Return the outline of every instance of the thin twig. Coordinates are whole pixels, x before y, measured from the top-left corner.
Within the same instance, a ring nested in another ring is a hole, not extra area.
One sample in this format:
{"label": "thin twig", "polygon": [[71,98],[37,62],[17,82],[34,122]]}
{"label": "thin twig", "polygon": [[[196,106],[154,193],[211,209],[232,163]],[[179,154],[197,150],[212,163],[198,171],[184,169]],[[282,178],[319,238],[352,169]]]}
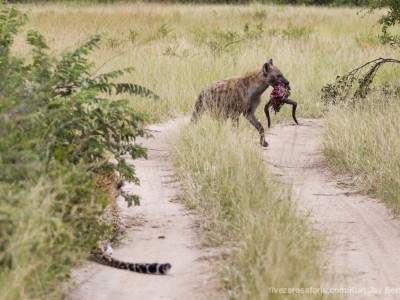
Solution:
{"label": "thin twig", "polygon": [[127,53],[132,50],[134,49],[132,48],[131,48],[127,50],[117,54],[111,57],[107,60],[101,65],[93,72],[89,75],[89,78],[96,74],[97,72],[112,60]]}

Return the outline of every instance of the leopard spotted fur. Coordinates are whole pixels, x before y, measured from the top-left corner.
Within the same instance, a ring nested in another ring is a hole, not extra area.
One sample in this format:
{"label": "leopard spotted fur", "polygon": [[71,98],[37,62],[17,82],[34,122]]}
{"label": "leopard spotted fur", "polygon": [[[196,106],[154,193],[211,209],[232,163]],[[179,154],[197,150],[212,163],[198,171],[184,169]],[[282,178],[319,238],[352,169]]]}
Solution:
{"label": "leopard spotted fur", "polygon": [[107,249],[110,249],[109,242],[112,238],[113,240],[121,238],[124,235],[126,228],[121,209],[116,200],[119,194],[119,190],[123,186],[118,176],[115,172],[108,172],[97,176],[96,181],[96,187],[108,194],[112,202],[105,210],[104,214],[100,217],[98,221],[104,224],[112,224],[113,230],[113,236],[109,237],[106,233],[102,241],[99,242],[98,246],[91,251],[91,254],[96,261],[103,264],[116,268],[128,270],[135,272],[151,274],[159,274],[166,275],[172,266],[168,263],[163,264],[155,263],[133,263],[121,261],[111,257],[109,253],[107,253]]}

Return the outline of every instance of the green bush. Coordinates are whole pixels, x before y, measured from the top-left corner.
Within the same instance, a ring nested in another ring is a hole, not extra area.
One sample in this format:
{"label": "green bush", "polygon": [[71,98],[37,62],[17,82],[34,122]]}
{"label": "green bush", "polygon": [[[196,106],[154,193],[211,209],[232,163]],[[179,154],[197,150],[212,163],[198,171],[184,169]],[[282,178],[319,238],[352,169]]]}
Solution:
{"label": "green bush", "polygon": [[[0,288],[0,299],[38,299],[60,297],[60,283],[67,279],[70,267],[82,253],[87,253],[101,238],[108,226],[96,222],[110,200],[104,193],[95,189],[95,175],[117,169],[123,178],[138,183],[132,167],[125,163],[124,156],[129,153],[133,158],[146,156],[145,149],[134,143],[135,138],[147,135],[141,126],[143,118],[131,108],[126,100],[111,100],[106,97],[107,93],[119,93],[126,92],[157,98],[155,94],[141,86],[125,83],[113,83],[113,79],[133,70],[132,68],[97,75],[91,70],[95,67],[86,57],[99,45],[100,37],[94,36],[77,49],[64,52],[59,59],[49,54],[49,48],[39,32],[32,30],[27,33],[27,43],[32,47],[31,58],[25,61],[12,55],[11,48],[15,36],[27,19],[27,15],[8,5],[0,4],[0,75],[2,82],[0,89]],[[117,164],[110,164],[110,157],[115,157]],[[137,197],[133,196],[127,200],[137,202]]]}
{"label": "green bush", "polygon": [[297,26],[290,22],[289,21],[286,28],[282,30],[283,37],[284,36],[291,38],[298,38],[307,37],[312,33],[312,29],[308,27],[301,26]]}

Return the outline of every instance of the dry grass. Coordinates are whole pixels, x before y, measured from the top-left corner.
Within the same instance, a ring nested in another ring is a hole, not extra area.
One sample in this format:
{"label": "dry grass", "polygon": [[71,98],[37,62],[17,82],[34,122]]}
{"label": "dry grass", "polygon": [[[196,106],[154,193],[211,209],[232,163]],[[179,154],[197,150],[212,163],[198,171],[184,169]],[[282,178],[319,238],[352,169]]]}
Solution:
{"label": "dry grass", "polygon": [[[358,10],[350,8],[333,8],[249,5],[243,6],[221,5],[173,5],[133,3],[89,6],[55,4],[31,6],[31,20],[27,27],[36,28],[44,34],[51,48],[60,51],[82,42],[89,34],[104,33],[103,45],[93,58],[98,65],[108,62],[100,71],[104,71],[131,66],[136,67],[136,73],[125,76],[124,81],[145,85],[163,97],[159,102],[140,99],[132,101],[137,108],[149,114],[152,121],[164,120],[172,115],[190,113],[196,98],[203,87],[212,81],[234,75],[240,75],[259,66],[271,58],[291,82],[293,98],[299,102],[299,117],[315,117],[321,115],[320,90],[323,85],[334,80],[336,76],[366,61],[381,56],[389,56],[393,54],[389,49],[380,45],[370,34],[379,30],[375,25],[377,15],[361,18],[357,14]],[[284,107],[276,119],[281,120],[290,119],[290,109]],[[23,55],[28,49],[22,44],[22,34],[16,44],[16,50]],[[258,116],[264,120],[261,109]],[[108,61],[118,53],[122,54]]]}
{"label": "dry grass", "polygon": [[[322,286],[321,271],[319,267],[318,252],[321,245],[320,237],[310,230],[304,218],[297,213],[296,207],[283,187],[267,172],[260,149],[256,145],[251,129],[241,127],[239,131],[229,123],[223,123],[204,117],[195,125],[185,125],[173,146],[177,175],[182,185],[182,198],[187,207],[195,209],[200,216],[199,225],[206,231],[209,245],[225,245],[235,250],[229,260],[220,264],[223,281],[231,299],[287,299],[287,294],[274,293],[269,287],[284,287],[303,288]],[[323,294],[302,294],[298,293],[295,299],[320,299]]]}
{"label": "dry grass", "polygon": [[324,143],[325,154],[332,168],[339,172],[350,174],[350,178],[346,182],[363,192],[383,199],[396,214],[400,214],[400,124],[398,120],[400,112],[400,104],[396,96],[388,97],[381,94],[375,94],[364,100],[364,103],[356,106],[333,110],[327,114],[327,130]]}
{"label": "dry grass", "polygon": [[[56,52],[71,48],[83,42],[89,34],[104,33],[103,45],[92,58],[98,66],[105,63],[100,72],[133,66],[137,72],[125,76],[124,81],[141,84],[153,90],[162,97],[159,101],[132,98],[132,104],[139,110],[148,114],[153,122],[164,120],[174,115],[190,114],[197,96],[203,87],[214,80],[240,74],[259,66],[271,58],[291,82],[293,99],[299,102],[298,117],[321,117],[320,90],[323,85],[334,80],[336,76],[377,57],[396,56],[395,52],[381,45],[370,35],[379,31],[375,26],[377,15],[360,18],[354,8],[334,8],[248,5],[244,6],[218,5],[171,5],[136,3],[88,6],[56,4],[20,6],[31,10],[30,21],[25,29],[35,28],[45,36],[50,47]],[[248,138],[255,131],[245,121],[238,134],[225,124],[218,124],[206,118],[197,126],[184,128],[177,143],[182,147],[176,151],[180,177],[185,187],[184,199],[204,216],[201,226],[211,229],[210,243],[232,243],[237,249],[226,272],[225,283],[232,296],[241,299],[286,299],[286,295],[268,294],[268,286],[292,287],[319,286],[320,272],[316,255],[319,244],[295,209],[286,193],[269,185],[273,179],[266,171],[254,141]],[[399,148],[398,125],[395,118],[399,108],[389,105],[376,115],[377,121],[367,122],[362,118],[363,114],[371,115],[374,109],[373,105],[355,112],[349,109],[333,111],[328,115],[327,153],[333,164],[341,166],[340,170],[359,172],[366,175],[373,171],[386,181],[369,181],[377,186],[390,181],[398,185]],[[23,57],[29,50],[23,41],[25,34],[20,34],[13,49]],[[291,119],[290,110],[285,106],[280,113],[273,117],[273,123]],[[386,71],[382,78],[389,79],[399,75],[398,71]],[[266,123],[260,108],[259,117]],[[308,299],[311,295],[298,295]]]}

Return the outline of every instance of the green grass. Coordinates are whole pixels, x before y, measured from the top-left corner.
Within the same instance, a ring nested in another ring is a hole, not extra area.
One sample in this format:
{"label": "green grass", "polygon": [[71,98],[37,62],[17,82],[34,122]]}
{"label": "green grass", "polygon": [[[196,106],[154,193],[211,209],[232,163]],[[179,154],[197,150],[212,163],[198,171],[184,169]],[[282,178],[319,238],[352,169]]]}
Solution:
{"label": "green grass", "polygon": [[[4,185],[0,187],[0,194],[2,201],[0,208],[0,300],[39,299],[61,299],[61,295],[67,288],[66,283],[69,278],[71,266],[75,265],[85,257],[99,234],[96,230],[96,219],[102,210],[98,199],[87,183],[83,186],[82,182],[88,178],[79,170],[66,171],[46,176],[39,176],[38,180],[25,181],[23,186]],[[78,190],[77,185],[81,185]]]}
{"label": "green grass", "polygon": [[[319,265],[318,254],[321,244],[320,236],[311,231],[304,218],[297,213],[296,206],[291,200],[288,192],[267,170],[254,136],[249,128],[242,127],[238,130],[229,123],[222,123],[204,116],[196,125],[190,124],[183,127],[172,147],[177,175],[182,187],[181,198],[188,208],[194,209],[200,217],[198,222],[207,234],[207,244],[214,246],[228,247],[234,251],[229,259],[221,263],[221,277],[231,299],[287,299],[287,295],[269,293],[269,287],[298,287],[321,286],[321,271]],[[322,294],[298,294],[295,299],[322,299]]]}

